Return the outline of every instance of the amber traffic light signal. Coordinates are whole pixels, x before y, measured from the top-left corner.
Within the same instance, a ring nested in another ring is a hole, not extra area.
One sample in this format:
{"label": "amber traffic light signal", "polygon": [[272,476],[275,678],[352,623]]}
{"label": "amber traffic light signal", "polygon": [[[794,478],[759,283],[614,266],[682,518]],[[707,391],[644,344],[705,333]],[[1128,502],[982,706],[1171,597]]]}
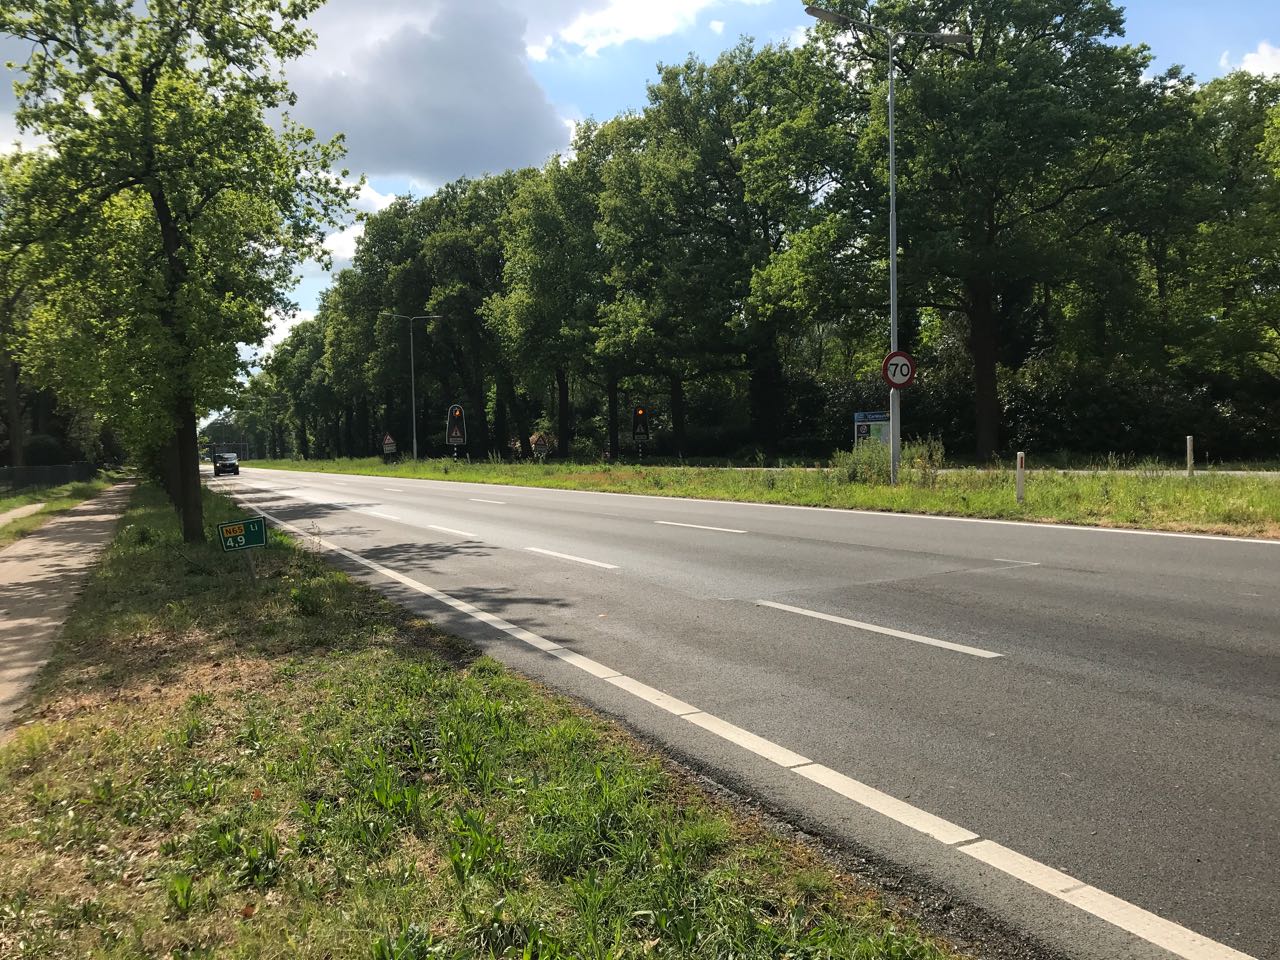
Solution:
{"label": "amber traffic light signal", "polygon": [[638,443],[650,441],[650,434],[649,411],[647,405],[636,405],[633,410],[633,440]]}

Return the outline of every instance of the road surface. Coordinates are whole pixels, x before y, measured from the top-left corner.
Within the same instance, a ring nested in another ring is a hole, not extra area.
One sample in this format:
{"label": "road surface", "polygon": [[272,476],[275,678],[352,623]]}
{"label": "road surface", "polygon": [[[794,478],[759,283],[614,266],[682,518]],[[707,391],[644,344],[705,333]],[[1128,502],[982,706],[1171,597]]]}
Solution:
{"label": "road surface", "polygon": [[244,469],[218,483],[277,520],[320,536],[341,562],[517,669],[621,718],[662,746],[799,824],[844,843],[886,872],[897,870],[1005,922],[1016,933],[1071,958],[1280,959],[1280,543],[414,480]]}

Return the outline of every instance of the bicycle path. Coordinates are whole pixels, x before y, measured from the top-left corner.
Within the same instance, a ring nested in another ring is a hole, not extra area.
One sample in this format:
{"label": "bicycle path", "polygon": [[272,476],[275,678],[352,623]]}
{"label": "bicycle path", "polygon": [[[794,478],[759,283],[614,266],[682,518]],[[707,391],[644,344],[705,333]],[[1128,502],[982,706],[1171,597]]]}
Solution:
{"label": "bicycle path", "polygon": [[13,736],[12,723],[39,669],[44,665],[61,628],[85,581],[111,538],[132,494],[134,484],[120,484],[60,515],[26,537],[0,552],[0,745]]}

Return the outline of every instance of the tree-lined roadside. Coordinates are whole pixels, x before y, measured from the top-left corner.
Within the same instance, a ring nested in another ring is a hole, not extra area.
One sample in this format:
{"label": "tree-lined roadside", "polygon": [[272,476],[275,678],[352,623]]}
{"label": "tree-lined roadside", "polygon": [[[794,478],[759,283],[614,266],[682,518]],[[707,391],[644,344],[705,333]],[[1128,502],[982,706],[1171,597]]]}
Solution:
{"label": "tree-lined roadside", "polygon": [[1014,471],[995,469],[940,470],[940,464],[912,457],[908,448],[901,485],[889,486],[884,456],[848,455],[829,468],[750,469],[589,464],[508,464],[437,459],[387,464],[375,458],[361,460],[255,461],[250,466],[268,469],[371,475],[765,503],[1134,528],[1272,538],[1280,538],[1280,481],[1266,477],[1202,474],[1192,479],[1162,471],[1100,470],[1084,472],[1035,471],[1028,474],[1025,503],[1017,503]]}
{"label": "tree-lined roadside", "polygon": [[[327,567],[314,555],[275,535],[260,558],[256,585],[212,546],[184,546],[174,515],[154,488],[139,493],[37,691],[32,722],[0,754],[0,862],[0,952],[17,956],[258,955],[397,958],[768,957],[886,957],[939,960],[955,955],[888,910],[883,900],[800,845],[708,797],[615,727],[511,674]],[[208,495],[205,506],[211,522],[236,515],[231,502]]]}

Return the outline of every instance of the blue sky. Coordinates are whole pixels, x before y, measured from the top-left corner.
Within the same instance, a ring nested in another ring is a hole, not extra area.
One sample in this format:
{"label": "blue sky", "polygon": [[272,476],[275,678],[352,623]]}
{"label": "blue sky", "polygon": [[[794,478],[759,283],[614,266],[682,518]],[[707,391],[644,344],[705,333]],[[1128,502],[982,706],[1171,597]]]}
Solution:
{"label": "blue sky", "polygon": [[[322,132],[347,131],[353,168],[369,176],[360,209],[377,210],[398,192],[422,195],[458,175],[476,176],[510,166],[539,163],[567,143],[573,122],[591,115],[601,119],[645,105],[645,84],[655,76],[655,64],[680,62],[691,52],[710,60],[746,35],[760,43],[793,39],[809,22],[800,0],[532,0],[516,8],[511,0],[332,0],[316,19],[320,50],[294,73],[302,118]],[[1202,80],[1241,66],[1256,72],[1280,73],[1280,17],[1276,0],[1136,0],[1126,6],[1127,41],[1146,43],[1156,55],[1156,70],[1180,62]],[[309,267],[296,294],[303,316],[309,315],[329,276]],[[349,257],[361,227],[357,224],[330,239],[339,267]],[[276,340],[293,318],[279,323]]]}

